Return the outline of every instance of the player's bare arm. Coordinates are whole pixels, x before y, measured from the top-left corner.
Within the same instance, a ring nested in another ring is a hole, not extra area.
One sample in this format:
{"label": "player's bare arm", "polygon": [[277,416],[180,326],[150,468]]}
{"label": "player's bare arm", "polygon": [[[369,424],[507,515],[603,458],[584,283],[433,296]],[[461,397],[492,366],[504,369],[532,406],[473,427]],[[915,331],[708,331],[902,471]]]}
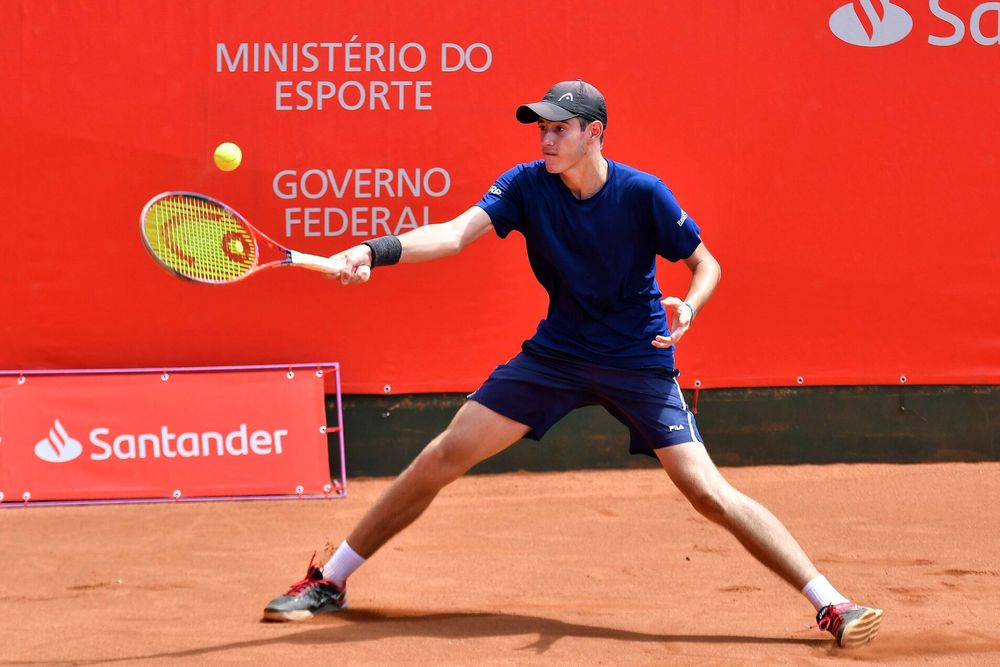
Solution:
{"label": "player's bare arm", "polygon": [[[473,206],[458,216],[446,222],[426,225],[396,237],[401,245],[401,252],[398,261],[409,263],[430,261],[459,253],[466,246],[479,239],[492,229],[491,219],[481,207]],[[344,285],[365,282],[370,278],[370,273],[358,270],[365,266],[372,266],[372,250],[369,245],[360,244],[332,256],[343,258],[346,267],[338,274],[330,277],[339,278]]]}
{"label": "player's bare arm", "polygon": [[670,332],[669,336],[658,335],[652,342],[655,347],[666,348],[676,344],[683,336],[690,326],[695,314],[700,311],[710,298],[721,278],[721,267],[704,243],[701,243],[684,262],[692,273],[692,278],[686,297],[682,300],[674,296],[665,297],[661,302],[665,309]]}
{"label": "player's bare arm", "polygon": [[447,222],[423,226],[399,236],[402,246],[401,262],[412,263],[429,261],[459,253],[465,247],[482,237],[493,228],[487,212],[477,206],[473,206],[455,218]]}

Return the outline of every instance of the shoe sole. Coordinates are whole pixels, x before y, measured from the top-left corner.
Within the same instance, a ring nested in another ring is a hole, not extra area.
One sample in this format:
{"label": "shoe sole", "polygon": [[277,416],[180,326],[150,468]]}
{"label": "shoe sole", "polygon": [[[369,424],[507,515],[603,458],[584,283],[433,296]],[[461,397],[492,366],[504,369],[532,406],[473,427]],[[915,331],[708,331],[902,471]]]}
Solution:
{"label": "shoe sole", "polygon": [[283,611],[279,610],[265,609],[262,620],[270,622],[295,622],[307,620],[318,614],[334,613],[348,608],[346,602],[341,606],[321,608],[315,611],[303,610],[291,610]]}
{"label": "shoe sole", "polygon": [[867,644],[876,638],[879,631],[883,611],[879,609],[868,609],[865,613],[845,625],[838,640],[839,645],[844,648],[856,648]]}

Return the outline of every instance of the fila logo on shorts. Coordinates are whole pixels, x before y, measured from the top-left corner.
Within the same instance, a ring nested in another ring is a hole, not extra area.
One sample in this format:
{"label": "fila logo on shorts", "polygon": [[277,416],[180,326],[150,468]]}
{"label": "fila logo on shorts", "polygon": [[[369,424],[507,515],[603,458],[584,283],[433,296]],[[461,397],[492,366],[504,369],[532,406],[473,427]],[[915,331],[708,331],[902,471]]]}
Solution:
{"label": "fila logo on shorts", "polygon": [[685,429],[685,425],[669,425],[668,429],[672,432],[681,431]]}
{"label": "fila logo on shorts", "polygon": [[493,185],[490,187],[488,192],[497,196],[501,196],[503,195],[503,191],[498,187],[495,185]]}

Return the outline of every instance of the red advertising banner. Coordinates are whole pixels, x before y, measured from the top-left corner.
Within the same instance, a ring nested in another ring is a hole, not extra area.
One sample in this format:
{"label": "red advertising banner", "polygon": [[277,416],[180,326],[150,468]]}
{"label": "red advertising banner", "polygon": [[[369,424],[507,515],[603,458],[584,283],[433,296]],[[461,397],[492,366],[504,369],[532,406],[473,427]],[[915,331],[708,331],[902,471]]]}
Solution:
{"label": "red advertising banner", "polygon": [[[266,234],[298,251],[327,255],[380,235],[450,219],[476,203],[507,168],[539,158],[538,131],[513,119],[517,105],[538,100],[555,81],[584,78],[603,90],[610,111],[604,155],[661,177],[703,231],[703,240],[721,262],[724,280],[677,350],[682,385],[723,386],[1000,382],[1000,224],[1000,5],[982,0],[734,0],[723,2],[636,0],[616,12],[603,0],[566,3],[306,0],[133,0],[118,3],[81,0],[8,0],[0,4],[0,185],[5,210],[0,239],[0,369],[226,365],[336,358],[345,365],[349,393],[469,391],[514,353],[546,314],[546,297],[528,267],[522,236],[485,236],[458,255],[429,264],[377,268],[370,283],[349,288],[307,271],[276,269],[229,287],[208,287],[182,282],[156,267],[141,246],[138,215],[151,196],[170,189],[202,192],[232,206]],[[684,296],[691,274],[664,261],[657,276],[663,294]],[[215,167],[212,151],[224,141],[240,145],[243,164],[230,172]]]}
{"label": "red advertising banner", "polygon": [[329,476],[323,377],[314,369],[306,372],[273,369],[260,371],[0,376],[0,489],[6,502],[71,501],[109,499],[181,499],[205,497],[329,494],[332,488]]}

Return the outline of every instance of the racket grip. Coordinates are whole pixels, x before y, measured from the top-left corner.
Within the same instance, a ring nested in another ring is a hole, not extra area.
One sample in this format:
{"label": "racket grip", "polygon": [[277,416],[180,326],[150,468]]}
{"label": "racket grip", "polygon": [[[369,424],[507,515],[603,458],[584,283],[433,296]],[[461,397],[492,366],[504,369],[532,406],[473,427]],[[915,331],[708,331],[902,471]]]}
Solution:
{"label": "racket grip", "polygon": [[[346,268],[346,263],[342,260],[338,261],[328,257],[320,256],[289,250],[288,255],[292,265],[328,274],[333,274],[338,273]],[[370,275],[370,267],[367,265],[358,266],[357,272],[363,279],[367,280]]]}
{"label": "racket grip", "polygon": [[329,274],[339,272],[345,268],[345,263],[342,261],[337,261],[329,257],[321,256],[289,250],[288,255],[292,265]]}

